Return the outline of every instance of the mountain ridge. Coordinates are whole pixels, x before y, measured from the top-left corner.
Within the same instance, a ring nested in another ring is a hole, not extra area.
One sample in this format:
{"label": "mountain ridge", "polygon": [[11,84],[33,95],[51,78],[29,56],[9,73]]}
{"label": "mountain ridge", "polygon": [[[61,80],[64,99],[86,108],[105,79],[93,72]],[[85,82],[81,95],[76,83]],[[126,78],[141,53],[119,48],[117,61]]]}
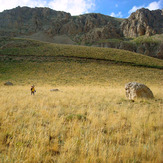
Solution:
{"label": "mountain ridge", "polygon": [[[124,40],[131,37],[134,38],[141,36],[149,36],[163,33],[163,11],[159,10],[150,11],[150,10],[142,8],[131,14],[129,18],[123,19],[116,18],[98,13],[90,13],[77,16],[70,16],[72,14],[61,11],[56,11],[49,8],[43,8],[35,7],[37,8],[23,7],[17,7],[10,10],[6,10],[0,13],[0,36],[19,37],[26,37],[49,42],[68,44],[89,45],[93,45],[97,46],[97,42],[101,40],[110,39],[115,39]],[[156,49],[151,55],[149,47],[146,49],[147,46],[143,44],[136,48],[133,47],[129,49],[127,45],[128,50],[151,56],[157,57],[157,54],[162,54],[162,50],[160,50],[161,45],[155,45]],[[114,44],[113,48],[120,48],[125,49],[124,45],[120,46]],[[141,48],[146,50],[137,50]],[[105,46],[110,48],[110,45]]]}

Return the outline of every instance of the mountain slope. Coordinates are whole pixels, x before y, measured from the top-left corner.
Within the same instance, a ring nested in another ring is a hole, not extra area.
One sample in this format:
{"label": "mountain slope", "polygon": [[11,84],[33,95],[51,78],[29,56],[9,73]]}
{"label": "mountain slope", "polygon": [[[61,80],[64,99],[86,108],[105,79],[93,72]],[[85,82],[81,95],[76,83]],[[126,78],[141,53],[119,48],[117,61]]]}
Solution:
{"label": "mountain slope", "polygon": [[65,57],[72,57],[90,59],[102,60],[111,61],[127,64],[138,66],[151,67],[159,68],[163,69],[163,61],[158,59],[153,58],[124,50],[115,49],[111,48],[103,48],[93,47],[79,46],[55,44],[46,43],[32,40],[24,39],[23,39],[2,38],[1,37],[0,43],[1,49],[0,47],[0,52],[1,56],[8,56],[6,57],[15,56],[39,56],[39,57],[43,56],[60,57],[60,56]]}
{"label": "mountain slope", "polygon": [[148,36],[163,33],[163,14],[161,10],[157,10],[151,11],[147,9],[142,9],[138,10],[134,13],[127,19],[120,19],[96,13],[93,13],[76,16],[72,16],[68,13],[64,12],[56,11],[49,8],[36,8],[22,7],[18,7],[13,9],[4,11],[0,13],[0,36],[19,37],[28,38],[55,43],[69,44],[90,45],[97,45],[97,42],[101,42],[102,40],[117,39],[123,41],[120,46],[113,42],[111,46],[109,45],[103,45],[106,47],[111,47],[123,49],[132,51],[159,58],[163,58],[162,50],[162,45],[160,42],[156,44],[152,43],[154,51],[151,51],[151,45],[147,45],[144,41],[140,46],[136,44],[132,45],[127,45],[125,41],[129,37]]}
{"label": "mountain slope", "polygon": [[[71,37],[74,41],[78,43],[81,42],[88,42],[88,37],[93,37],[89,41],[89,42],[97,40],[98,38],[109,37],[109,36],[114,37],[120,37],[120,31],[119,26],[121,21],[112,17],[100,14],[93,14],[95,13],[76,16],[72,16],[68,13],[57,11],[47,8],[40,8],[18,7],[16,8],[11,10],[7,10],[1,13],[0,14],[0,35],[3,36],[7,36],[5,35],[12,36],[10,35],[17,36],[21,36],[25,35],[29,36],[34,33],[41,31],[47,34],[52,38],[57,35],[61,35],[65,34]],[[112,27],[115,31],[113,33]],[[115,28],[116,28],[118,29],[116,31]],[[92,36],[95,35],[94,37]]]}
{"label": "mountain slope", "polygon": [[78,85],[102,85],[108,86],[108,84],[113,86],[124,86],[124,84],[128,82],[133,81],[141,82],[147,84],[157,85],[157,86],[162,84],[162,77],[163,61],[161,60],[149,57],[123,50],[114,49],[108,48],[102,48],[68,45],[55,44],[47,43],[26,39],[14,39],[4,38],[0,40],[0,83],[4,83],[6,81],[10,81],[17,85],[21,85],[35,83],[38,85],[67,85],[71,86]]}

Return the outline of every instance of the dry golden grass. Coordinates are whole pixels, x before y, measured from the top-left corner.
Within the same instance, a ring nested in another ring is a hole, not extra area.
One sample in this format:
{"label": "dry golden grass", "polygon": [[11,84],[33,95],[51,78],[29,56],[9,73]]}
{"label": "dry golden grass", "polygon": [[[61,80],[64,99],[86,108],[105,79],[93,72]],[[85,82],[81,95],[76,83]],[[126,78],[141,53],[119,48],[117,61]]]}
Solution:
{"label": "dry golden grass", "polygon": [[0,62],[0,84],[2,84],[6,81],[10,81],[17,85],[28,85],[32,84],[39,85],[46,84],[56,86],[61,85],[65,86],[66,85],[88,85],[92,86],[103,85],[115,87],[120,86],[124,86],[126,83],[134,81],[146,84],[147,86],[151,84],[157,86],[163,85],[163,71],[158,69],[150,68],[137,67],[118,64],[114,64],[109,62],[99,61],[98,62],[94,61],[90,61],[79,59],[81,60],[65,60],[49,62],[27,62],[23,61],[11,62]]}
{"label": "dry golden grass", "polygon": [[30,95],[30,86],[26,86],[0,87],[0,162],[32,162],[55,162],[62,163],[73,162],[80,163],[116,162],[154,162],[161,163],[162,141],[162,118],[163,100],[161,99],[163,96],[162,87],[159,88],[153,85],[149,85],[155,95],[155,99],[151,100],[141,100],[133,102],[128,101],[125,97],[124,87],[120,87],[115,88],[103,86],[58,86],[59,92],[50,92],[50,89],[55,87],[45,85],[36,87],[37,91],[35,96]]}
{"label": "dry golden grass", "polygon": [[[163,61],[142,56],[124,51],[118,51],[114,49],[88,48],[87,47],[52,45],[36,42],[17,40],[22,42],[21,46],[9,47],[5,49],[1,49],[2,54],[6,54],[6,60],[0,60],[0,162],[8,163],[12,162],[27,163],[51,162],[60,163],[112,163],[124,162],[128,163],[153,162],[162,163],[162,140],[163,126],[162,122],[163,96],[163,77],[161,69],[154,69],[162,67]],[[139,100],[132,102],[125,98],[124,84],[132,81],[140,82],[147,85],[154,93],[155,99],[151,100]],[[35,96],[30,96],[30,86],[35,83],[37,92]],[[142,65],[156,68],[134,67],[122,62],[128,62],[133,63],[139,66]],[[4,87],[3,83],[9,80],[15,84],[11,87]],[[47,56],[56,56],[52,60],[46,59],[41,59],[36,55]],[[35,59],[26,56],[17,60],[18,55],[35,55]],[[57,88],[61,91],[55,92],[49,92],[52,88]],[[9,55],[17,55],[10,58]],[[66,57],[57,57],[59,55]],[[111,63],[109,60],[115,60]],[[90,60],[89,58],[95,58]],[[104,59],[99,61],[98,59]]]}

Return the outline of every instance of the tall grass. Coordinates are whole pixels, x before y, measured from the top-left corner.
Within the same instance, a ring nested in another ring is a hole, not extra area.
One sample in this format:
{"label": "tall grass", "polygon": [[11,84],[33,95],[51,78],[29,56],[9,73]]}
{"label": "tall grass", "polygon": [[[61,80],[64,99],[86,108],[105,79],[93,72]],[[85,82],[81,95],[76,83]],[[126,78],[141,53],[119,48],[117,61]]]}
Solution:
{"label": "tall grass", "polygon": [[45,84],[57,86],[58,85],[103,85],[116,87],[117,86],[121,86],[128,82],[135,81],[148,85],[152,84],[153,85],[159,86],[163,84],[163,79],[162,70],[157,69],[140,67],[136,67],[120,64],[114,64],[109,62],[101,61],[95,62],[97,61],[81,60],[83,59],[77,60],[69,60],[55,60],[51,62],[41,61],[42,62],[36,61],[18,61],[0,62],[0,84],[3,84],[4,82],[9,80],[15,84],[18,85],[34,84],[39,85]]}
{"label": "tall grass", "polygon": [[[27,41],[20,44],[18,39],[14,50],[12,43],[6,47],[1,48],[0,53],[8,57],[0,62],[0,162],[4,163],[13,162],[33,163],[44,162],[66,163],[69,162],[74,163],[127,162],[162,162],[161,149],[162,151],[162,123],[163,95],[162,91],[163,79],[162,70],[152,68],[136,67],[124,64],[126,60],[132,63],[160,66],[162,65],[162,61],[156,60],[148,57],[141,60],[137,55],[131,55],[125,51],[107,50],[99,48],[92,48],[73,46],[66,46]],[[125,98],[124,83],[135,81],[145,84],[150,87],[154,94],[155,99],[149,100],[140,100],[132,102]],[[36,95],[30,96],[30,85],[36,84]],[[9,87],[4,87],[3,83],[8,80],[13,82],[15,86]],[[42,59],[36,56],[53,56],[52,61],[46,58]],[[107,60],[110,60],[124,62],[116,64]],[[49,92],[54,88],[58,88],[59,92]],[[58,55],[67,56],[65,57],[53,57]],[[17,55],[14,57],[9,59],[11,55]],[[24,59],[18,57],[24,55]],[[87,58],[95,58],[93,60]]]}
{"label": "tall grass", "polygon": [[139,162],[161,162],[162,160],[161,156],[162,142],[161,136],[162,130],[162,100],[163,94],[161,90],[156,87],[151,85],[151,88],[155,96],[155,100],[139,100],[134,103],[129,101],[125,98],[124,87],[111,88],[113,87],[93,86],[59,86],[59,92],[50,92],[49,90],[54,87],[49,85],[36,87],[37,92],[35,96],[30,96],[30,85],[26,86],[0,87],[0,103],[1,107],[0,112],[0,162],[60,162],[64,163],[69,162]]}

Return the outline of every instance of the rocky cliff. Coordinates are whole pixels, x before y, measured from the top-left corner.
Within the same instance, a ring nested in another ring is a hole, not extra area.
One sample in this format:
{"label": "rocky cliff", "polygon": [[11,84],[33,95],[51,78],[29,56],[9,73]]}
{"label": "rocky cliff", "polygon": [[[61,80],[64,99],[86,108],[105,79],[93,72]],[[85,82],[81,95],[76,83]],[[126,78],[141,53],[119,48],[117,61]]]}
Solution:
{"label": "rocky cliff", "polygon": [[[101,40],[112,39],[122,39],[130,37],[132,38],[144,35],[150,35],[159,34],[163,33],[163,11],[159,10],[151,11],[147,9],[142,9],[138,10],[134,13],[127,19],[120,19],[100,14],[94,13],[87,14],[76,16],[72,16],[68,13],[64,12],[56,11],[49,8],[36,8],[22,7],[18,7],[11,10],[6,10],[0,13],[0,36],[27,37],[44,41],[60,43],[91,45],[92,44],[96,45],[97,42]],[[133,47],[127,45],[121,42],[121,44],[117,46],[117,43],[112,43],[114,48],[120,48],[124,49],[129,48],[128,50],[139,52],[147,55],[151,55],[150,52],[147,54],[150,48],[147,48],[147,50],[143,50]],[[110,47],[109,45],[105,47]]]}
{"label": "rocky cliff", "polygon": [[[92,46],[100,47],[109,48],[111,48],[122,49],[134,52],[139,53],[153,57],[160,58],[158,59],[163,59],[163,40],[163,34],[159,35],[158,34],[150,37],[144,36],[139,37],[143,40],[137,41],[136,39],[126,40],[116,40],[114,39],[106,40],[98,42]],[[159,39],[160,37],[161,39]]]}
{"label": "rocky cliff", "polygon": [[59,25],[60,27],[61,22],[68,22],[71,15],[68,13],[57,11],[52,10],[48,8],[41,8],[17,7],[17,8],[10,10],[5,10],[4,12],[0,13],[0,29],[1,35],[16,36],[25,35],[29,35],[37,32],[38,31],[44,31],[49,32],[50,35],[52,29],[54,33],[58,33]]}
{"label": "rocky cliff", "polygon": [[131,37],[131,38],[140,36],[144,35],[148,35],[148,36],[156,34],[160,34],[163,33],[163,10],[157,10],[151,11],[147,9],[142,8],[131,14],[131,15],[128,19],[124,20],[121,24],[121,30],[123,31],[123,35],[126,37]]}
{"label": "rocky cliff", "polygon": [[0,14],[0,35],[3,36],[24,36],[24,35],[28,36],[41,31],[49,37],[53,38],[55,36],[62,35],[66,35],[73,39],[76,43],[91,43],[104,38],[116,38],[122,36],[119,28],[121,21],[116,21],[119,20],[105,15],[99,14],[88,14],[77,16],[72,16],[68,13],[57,11],[47,8],[40,8],[18,7],[11,10],[7,10],[1,13]]}

